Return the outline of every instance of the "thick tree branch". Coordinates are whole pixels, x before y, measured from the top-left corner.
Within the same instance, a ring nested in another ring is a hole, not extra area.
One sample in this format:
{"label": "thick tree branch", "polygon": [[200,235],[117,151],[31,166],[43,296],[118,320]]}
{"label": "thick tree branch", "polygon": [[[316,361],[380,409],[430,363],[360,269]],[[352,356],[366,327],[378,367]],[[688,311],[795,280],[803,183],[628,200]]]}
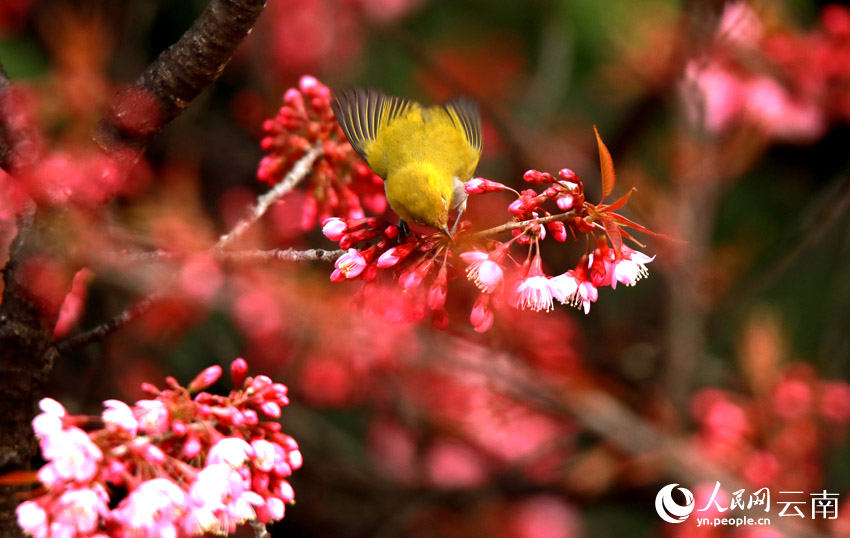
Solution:
{"label": "thick tree branch", "polygon": [[206,88],[218,78],[238,47],[249,33],[266,4],[266,0],[211,0],[206,9],[177,42],[166,50],[148,67],[131,87],[119,93],[113,101],[108,114],[101,122],[94,135],[99,144],[108,149],[119,143],[141,148],[170,121],[176,117]]}
{"label": "thick tree branch", "polygon": [[21,96],[17,91],[0,63],[0,168],[10,173],[29,167],[35,162],[38,152],[37,137],[33,127],[26,116],[26,109],[21,102]]}

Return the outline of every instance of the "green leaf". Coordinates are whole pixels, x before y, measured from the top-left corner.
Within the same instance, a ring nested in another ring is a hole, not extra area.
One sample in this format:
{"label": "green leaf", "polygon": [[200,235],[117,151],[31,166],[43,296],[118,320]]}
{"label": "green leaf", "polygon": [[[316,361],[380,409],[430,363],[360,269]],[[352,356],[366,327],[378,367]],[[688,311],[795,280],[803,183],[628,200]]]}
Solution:
{"label": "green leaf", "polygon": [[608,196],[613,190],[615,183],[615,175],[613,161],[611,155],[601,138],[595,125],[594,127],[600,158],[600,162],[602,182],[602,199]]}

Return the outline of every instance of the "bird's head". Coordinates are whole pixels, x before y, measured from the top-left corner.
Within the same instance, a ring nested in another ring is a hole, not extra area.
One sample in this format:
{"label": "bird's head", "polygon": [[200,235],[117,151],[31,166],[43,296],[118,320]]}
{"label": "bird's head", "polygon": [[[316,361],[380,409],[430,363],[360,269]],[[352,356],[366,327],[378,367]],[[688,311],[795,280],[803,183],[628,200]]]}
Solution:
{"label": "bird's head", "polygon": [[403,219],[443,231],[451,237],[448,228],[448,216],[452,203],[454,194],[452,177],[446,174],[442,174],[428,166],[414,166],[407,167],[388,178],[386,186],[388,200],[391,206]]}

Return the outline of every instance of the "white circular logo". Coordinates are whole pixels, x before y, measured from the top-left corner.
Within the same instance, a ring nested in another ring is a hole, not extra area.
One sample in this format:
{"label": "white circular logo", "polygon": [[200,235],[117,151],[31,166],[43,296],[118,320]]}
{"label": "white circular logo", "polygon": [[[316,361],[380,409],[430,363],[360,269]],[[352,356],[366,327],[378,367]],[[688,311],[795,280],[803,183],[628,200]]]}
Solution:
{"label": "white circular logo", "polygon": [[671,523],[680,523],[686,520],[694,509],[695,505],[693,494],[687,489],[683,487],[678,487],[678,490],[685,496],[685,505],[679,505],[672,497],[673,491],[679,484],[669,484],[661,489],[656,496],[655,507],[658,514],[664,521]]}

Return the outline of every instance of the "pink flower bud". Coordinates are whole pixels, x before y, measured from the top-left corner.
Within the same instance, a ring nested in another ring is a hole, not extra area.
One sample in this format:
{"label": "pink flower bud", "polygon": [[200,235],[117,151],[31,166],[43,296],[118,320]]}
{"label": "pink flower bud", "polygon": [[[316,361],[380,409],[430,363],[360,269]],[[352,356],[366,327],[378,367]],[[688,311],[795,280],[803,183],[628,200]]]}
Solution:
{"label": "pink flower bud", "polygon": [[187,459],[191,459],[197,456],[201,451],[201,445],[199,440],[196,434],[191,430],[184,443],[183,448],[183,453]]}
{"label": "pink flower bud", "polygon": [[524,173],[523,178],[526,182],[534,184],[540,184],[553,183],[556,179],[550,174],[545,172],[541,172],[536,170],[529,170]]}
{"label": "pink flower bud", "polygon": [[436,284],[431,286],[429,291],[427,300],[429,309],[437,311],[444,308],[447,294],[447,290],[445,286]]}
{"label": "pink flower bud", "polygon": [[240,387],[244,381],[247,371],[248,366],[246,361],[242,358],[238,358],[232,362],[230,371],[233,382],[235,387]]}
{"label": "pink flower bud", "polygon": [[553,235],[554,239],[559,242],[565,242],[567,238],[567,232],[566,227],[562,221],[555,221],[547,224],[548,228]]}
{"label": "pink flower bud", "polygon": [[529,208],[527,205],[527,200],[523,198],[519,198],[511,203],[508,207],[508,210],[513,214],[519,216],[524,214],[528,212]]}
{"label": "pink flower bud", "polygon": [[571,194],[566,194],[556,200],[556,203],[562,211],[566,211],[572,208],[574,203],[574,198]]}
{"label": "pink flower bud", "polygon": [[218,364],[205,369],[194,379],[191,382],[188,386],[188,390],[194,393],[208,387],[216,382],[222,376],[222,368]]}
{"label": "pink flower bud", "polygon": [[[242,413],[245,424],[250,425],[254,425],[258,424],[258,416],[255,410],[249,409],[245,409]],[[274,422],[279,428],[280,425]]]}
{"label": "pink flower bud", "polygon": [[170,426],[172,432],[175,436],[180,437],[184,436],[188,429],[185,423],[179,420],[173,420]]}
{"label": "pink flower bud", "polygon": [[155,445],[148,443],[146,443],[143,448],[143,452],[145,460],[150,463],[160,464],[166,461],[166,457],[162,450]]}
{"label": "pink flower bud", "polygon": [[573,170],[566,168],[562,168],[559,172],[560,177],[564,180],[573,183],[579,182],[577,174]]}
{"label": "pink flower bud", "polygon": [[283,100],[286,105],[298,109],[304,109],[304,103],[302,95],[299,91],[294,88],[290,88],[285,92]]}
{"label": "pink flower bud", "polygon": [[[470,314],[470,321],[475,331],[481,333],[485,332],[492,327],[494,320],[494,316],[493,311],[489,309],[488,304],[489,301],[483,301],[479,298],[476,302]],[[483,295],[481,297],[488,297]]]}
{"label": "pink flower bud", "polygon": [[377,263],[377,267],[384,268],[391,267],[395,265],[399,262],[401,258],[396,253],[397,250],[394,246],[385,252],[378,258]]}
{"label": "pink flower bud", "polygon": [[273,402],[266,402],[262,404],[260,409],[265,415],[271,418],[276,418],[280,417],[281,413],[281,408],[277,403]]}
{"label": "pink flower bud", "polygon": [[479,177],[475,177],[467,181],[464,186],[465,192],[469,194],[477,194],[500,191],[503,190],[509,190],[511,189],[504,184]]}
{"label": "pink flower bud", "polygon": [[347,230],[347,226],[346,222],[339,218],[334,217],[325,220],[323,223],[322,233],[329,239],[333,241],[338,242]]}
{"label": "pink flower bud", "polygon": [[305,75],[300,78],[299,83],[300,90],[306,93],[310,93],[312,89],[314,91],[317,87],[323,85],[314,77],[309,75]]}
{"label": "pink flower bud", "polygon": [[141,390],[144,392],[155,396],[161,394],[161,391],[156,386],[152,384],[144,381],[141,385]]}

